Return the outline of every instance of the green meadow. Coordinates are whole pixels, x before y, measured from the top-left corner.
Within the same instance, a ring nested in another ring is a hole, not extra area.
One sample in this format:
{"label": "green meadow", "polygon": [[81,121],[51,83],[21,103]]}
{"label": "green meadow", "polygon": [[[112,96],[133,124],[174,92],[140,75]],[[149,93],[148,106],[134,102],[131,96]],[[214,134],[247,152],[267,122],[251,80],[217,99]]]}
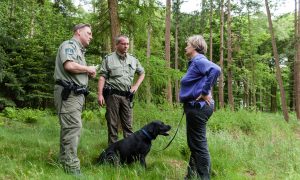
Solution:
{"label": "green meadow", "polygon": [[[212,179],[268,179],[272,180],[277,179],[300,179],[300,124],[292,113],[290,122],[286,123],[281,114],[254,112],[243,110],[232,112],[226,109],[216,111],[209,121],[207,133],[212,163]],[[169,137],[159,136],[152,144],[152,148],[146,159],[148,168],[143,168],[138,164],[120,166],[96,165],[95,160],[103,149],[107,147],[107,133],[104,109],[94,110],[84,110],[83,115],[83,126],[78,153],[81,163],[82,175],[79,179],[155,179],[184,179],[190,151],[187,146],[185,132],[185,118],[180,125],[178,133],[171,145],[166,150],[160,151],[165,147],[176,131],[178,123],[182,115],[182,110],[180,106],[171,107],[167,105],[158,106],[141,104],[136,104],[134,108],[134,131],[139,130],[142,126],[155,119],[159,119],[172,126]],[[75,177],[65,174],[57,160],[59,148],[59,133],[60,129],[57,117],[53,111],[49,110],[23,109],[6,108],[0,115],[0,179],[74,179]]]}

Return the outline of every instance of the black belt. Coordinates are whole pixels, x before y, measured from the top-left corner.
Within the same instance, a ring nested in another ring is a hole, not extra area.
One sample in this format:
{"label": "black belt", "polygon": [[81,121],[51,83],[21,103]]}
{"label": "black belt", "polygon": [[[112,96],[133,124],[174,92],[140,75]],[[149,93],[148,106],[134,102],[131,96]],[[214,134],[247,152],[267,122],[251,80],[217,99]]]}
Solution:
{"label": "black belt", "polygon": [[[83,94],[86,96],[89,94],[89,90],[87,86],[80,86],[73,82],[66,81],[62,80],[56,80],[55,82],[56,84],[61,86],[64,87],[65,92],[66,90],[68,91],[73,91],[76,95]],[[68,93],[69,94],[71,92],[68,92]]]}
{"label": "black belt", "polygon": [[130,91],[122,91],[115,89],[111,89],[110,93],[111,95],[114,94],[122,96],[126,96],[126,97],[130,95]]}
{"label": "black belt", "polygon": [[70,87],[71,89],[86,88],[87,88],[87,86],[83,86],[85,85],[81,86],[77,85],[76,83],[62,80],[57,80],[56,79],[55,84],[65,87]]}

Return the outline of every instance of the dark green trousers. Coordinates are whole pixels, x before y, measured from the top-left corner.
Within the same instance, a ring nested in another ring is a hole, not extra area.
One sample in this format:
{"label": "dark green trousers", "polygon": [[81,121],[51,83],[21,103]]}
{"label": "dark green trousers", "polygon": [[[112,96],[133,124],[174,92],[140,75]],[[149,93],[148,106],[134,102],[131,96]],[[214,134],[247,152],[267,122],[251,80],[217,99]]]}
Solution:
{"label": "dark green trousers", "polygon": [[84,95],[75,95],[72,91],[67,100],[63,101],[61,97],[61,92],[64,87],[55,84],[54,95],[54,99],[56,108],[59,118],[61,128],[60,133],[60,148],[59,161],[63,165],[65,170],[70,173],[80,171],[80,161],[77,155],[77,150],[79,142],[82,125],[81,115],[82,113],[82,109],[84,101]]}
{"label": "dark green trousers", "polygon": [[127,97],[114,94],[108,96],[105,101],[106,101],[106,116],[108,131],[108,144],[111,144],[117,141],[118,141],[118,121],[119,123],[120,121],[123,132],[123,138],[127,137],[133,133],[132,126],[132,108],[130,107],[130,103]]}

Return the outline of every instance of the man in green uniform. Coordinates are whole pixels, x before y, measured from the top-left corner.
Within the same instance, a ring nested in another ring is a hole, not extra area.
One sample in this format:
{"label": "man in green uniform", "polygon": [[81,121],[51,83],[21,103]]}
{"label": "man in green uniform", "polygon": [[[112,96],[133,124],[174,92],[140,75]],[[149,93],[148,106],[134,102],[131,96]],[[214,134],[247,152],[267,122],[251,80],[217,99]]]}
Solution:
{"label": "man in green uniform", "polygon": [[96,68],[93,66],[87,66],[84,56],[85,49],[89,44],[92,39],[91,25],[87,24],[79,24],[74,27],[74,34],[72,39],[63,42],[59,47],[56,58],[54,77],[56,84],[54,88],[54,100],[59,118],[61,128],[60,135],[60,149],[59,160],[67,173],[78,175],[80,174],[80,161],[77,156],[77,149],[79,141],[81,128],[82,127],[81,116],[83,104],[85,100],[85,97],[88,93],[87,84],[88,86],[88,76],[92,77],[96,77]]}
{"label": "man in green uniform", "polygon": [[[143,80],[145,75],[144,70],[139,61],[133,56],[127,53],[129,46],[129,37],[122,35],[116,37],[115,44],[116,42],[116,51],[107,56],[104,60],[101,66],[100,73],[100,77],[98,83],[98,102],[100,106],[106,105],[106,117],[108,129],[108,144],[112,144],[118,140],[118,121],[120,122],[123,130],[123,136],[124,138],[128,136],[133,133],[132,126],[132,108],[130,100],[132,94],[136,92]],[[138,78],[135,84],[132,86],[135,72],[138,74]]]}

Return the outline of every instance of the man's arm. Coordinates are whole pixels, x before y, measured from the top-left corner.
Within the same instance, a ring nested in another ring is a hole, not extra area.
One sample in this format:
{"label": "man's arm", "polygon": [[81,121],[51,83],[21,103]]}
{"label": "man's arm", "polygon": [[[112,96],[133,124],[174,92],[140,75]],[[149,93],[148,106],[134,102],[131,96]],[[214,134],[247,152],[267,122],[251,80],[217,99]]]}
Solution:
{"label": "man's arm", "polygon": [[140,85],[144,79],[145,75],[145,73],[141,74],[140,74],[135,84],[131,87],[130,91],[133,93],[136,92]]}
{"label": "man's arm", "polygon": [[98,82],[98,103],[100,106],[104,106],[105,102],[103,95],[103,90],[105,82],[105,78],[102,76],[100,76]]}
{"label": "man's arm", "polygon": [[94,78],[96,75],[96,67],[94,66],[87,66],[81,65],[75,62],[69,60],[64,63],[64,69],[69,72],[77,74],[80,73],[86,73],[90,76]]}

